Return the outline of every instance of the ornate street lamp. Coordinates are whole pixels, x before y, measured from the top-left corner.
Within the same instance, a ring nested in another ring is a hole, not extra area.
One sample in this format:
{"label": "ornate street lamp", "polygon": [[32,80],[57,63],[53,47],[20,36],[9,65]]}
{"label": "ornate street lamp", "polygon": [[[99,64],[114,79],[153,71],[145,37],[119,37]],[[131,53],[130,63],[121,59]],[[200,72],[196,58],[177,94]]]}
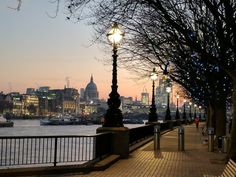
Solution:
{"label": "ornate street lamp", "polygon": [[157,73],[155,69],[156,68],[153,68],[153,72],[151,73],[150,77],[152,81],[152,103],[150,109],[148,122],[157,122],[158,118],[158,116],[156,112],[155,97],[155,92],[154,94],[155,88],[155,81],[157,78]]}
{"label": "ornate street lamp", "polygon": [[191,108],[192,102],[189,102],[189,118],[190,120],[188,121],[192,121],[192,117]]}
{"label": "ornate street lamp", "polygon": [[187,121],[186,111],[185,108],[186,100],[184,98],[183,110],[183,114],[182,118],[186,125]]}
{"label": "ornate street lamp", "polygon": [[75,104],[75,116],[77,116],[77,107],[78,103],[77,105],[78,100],[78,96],[76,96],[78,95],[74,96]]}
{"label": "ornate street lamp", "polygon": [[196,110],[197,106],[198,105],[194,104],[194,120],[197,116]]}
{"label": "ornate street lamp", "polygon": [[199,106],[199,120],[201,120],[201,108],[203,107]]}
{"label": "ornate street lamp", "polygon": [[169,98],[171,90],[171,88],[169,84],[166,88],[167,96],[167,106],[165,118],[166,121],[171,120],[171,117],[169,103]]}
{"label": "ornate street lamp", "polygon": [[177,99],[176,112],[175,119],[178,120],[180,119],[179,111],[178,106],[179,94],[177,92],[176,99]]}
{"label": "ornate street lamp", "polygon": [[123,118],[121,110],[119,108],[121,103],[120,98],[120,96],[117,91],[118,87],[117,82],[117,57],[118,57],[117,53],[117,49],[120,44],[121,41],[124,36],[124,34],[119,28],[117,23],[115,22],[112,27],[111,31],[107,34],[108,41],[112,44],[113,48],[113,56],[112,54],[113,60],[112,80],[112,84],[111,88],[112,90],[110,94],[109,93],[109,98],[107,102],[109,108],[108,109],[104,117],[104,122],[103,127],[123,127]]}

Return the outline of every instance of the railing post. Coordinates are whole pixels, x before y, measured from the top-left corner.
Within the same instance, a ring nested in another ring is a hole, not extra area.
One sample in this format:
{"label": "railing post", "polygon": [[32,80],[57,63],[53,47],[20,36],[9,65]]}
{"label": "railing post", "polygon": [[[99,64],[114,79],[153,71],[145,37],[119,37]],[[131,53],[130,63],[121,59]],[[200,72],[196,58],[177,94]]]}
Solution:
{"label": "railing post", "polygon": [[213,152],[214,150],[214,128],[210,127],[208,129],[208,150],[209,152]]}
{"label": "railing post", "polygon": [[228,136],[224,136],[222,137],[223,141],[222,139],[223,143],[222,142],[223,146],[222,151],[225,153],[227,153],[229,148],[229,137]]}
{"label": "railing post", "polygon": [[154,125],[154,151],[156,151],[160,150],[160,125],[156,125],[155,127]]}
{"label": "railing post", "polygon": [[96,159],[96,154],[97,156],[96,152],[97,154],[97,136],[94,136],[93,139],[93,159]]}
{"label": "railing post", "polygon": [[57,138],[58,140],[57,136],[55,139],[54,152],[54,166],[56,166],[57,162]]}
{"label": "railing post", "polygon": [[101,159],[102,152],[100,151],[103,150],[99,147],[101,147],[101,142],[102,144],[101,140],[102,138],[101,137],[102,135],[98,136],[96,136],[95,141],[95,149],[96,147],[95,152],[95,156],[96,160],[97,158]]}
{"label": "railing post", "polygon": [[184,127],[180,126],[178,129],[178,151],[184,151]]}

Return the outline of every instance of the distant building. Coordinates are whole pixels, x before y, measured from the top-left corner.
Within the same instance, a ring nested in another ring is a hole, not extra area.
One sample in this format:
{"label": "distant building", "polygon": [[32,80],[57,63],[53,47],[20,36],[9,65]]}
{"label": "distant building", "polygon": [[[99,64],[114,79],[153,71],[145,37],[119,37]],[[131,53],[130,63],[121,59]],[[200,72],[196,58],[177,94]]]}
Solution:
{"label": "distant building", "polygon": [[65,115],[65,113],[70,114],[76,114],[78,113],[79,105],[79,94],[77,89],[73,88],[64,88],[63,93],[62,104],[63,102],[62,107],[62,111]]}
{"label": "distant building", "polygon": [[27,88],[26,90],[26,94],[31,95],[36,93],[34,88]]}
{"label": "distant building", "polygon": [[132,105],[133,103],[133,98],[131,97],[127,97],[121,96],[120,98],[122,105],[123,106],[128,105]]}
{"label": "distant building", "polygon": [[[36,92],[37,97],[38,95],[39,103],[39,109],[38,114],[42,116],[47,116],[53,114],[53,112],[56,112],[56,110],[48,105],[50,105],[49,101],[50,102],[51,101],[52,103],[52,100],[50,96],[52,94],[49,89],[49,87],[45,86],[47,87],[40,87]],[[52,110],[54,109],[54,111]]]}
{"label": "distant building", "polygon": [[84,94],[84,100],[88,102],[92,101],[95,102],[99,99],[99,93],[97,89],[97,87],[93,80],[93,76],[92,75],[89,83],[88,83],[85,89]]}
{"label": "distant building", "polygon": [[141,95],[141,103],[144,105],[149,105],[149,93],[145,92],[142,92]]}
{"label": "distant building", "polygon": [[84,109],[84,113],[83,111],[84,115],[89,115],[95,113],[97,113],[98,107],[99,106],[95,103],[89,103],[91,104],[86,104]]}
{"label": "distant building", "polygon": [[23,109],[22,113],[25,115],[38,115],[39,107],[39,101],[38,96],[34,95],[30,95],[24,94],[22,97]]}
{"label": "distant building", "polygon": [[167,85],[165,81],[164,83],[162,79],[159,79],[159,83],[157,87],[156,88],[156,97],[155,102],[158,108],[159,107],[166,107],[167,105],[167,94],[166,89]]}
{"label": "distant building", "polygon": [[7,94],[5,99],[8,103],[12,105],[12,109],[11,112],[15,115],[20,116],[18,115],[22,115],[23,107],[22,99],[22,95],[18,92],[13,92],[8,94]]}
{"label": "distant building", "polygon": [[48,105],[49,109],[48,107],[49,113],[50,115],[55,114],[62,114],[64,113],[63,106],[64,93],[64,89],[67,89],[65,88],[63,89],[58,89],[50,90],[49,93],[48,97],[49,95],[48,101],[49,101]]}
{"label": "distant building", "polygon": [[49,92],[50,87],[48,86],[41,86],[43,87],[39,87],[38,91],[41,92]]}
{"label": "distant building", "polygon": [[85,92],[85,89],[83,88],[81,88],[80,91],[80,98],[84,98],[85,97],[85,93],[84,95]]}
{"label": "distant building", "polygon": [[79,108],[79,94],[77,89],[73,88],[67,88],[65,87],[64,89],[60,89],[50,90],[48,96],[47,95],[48,105],[48,114],[53,114],[57,113],[64,114],[73,114],[77,115]]}
{"label": "distant building", "polygon": [[0,101],[3,101],[5,98],[5,96],[3,92],[0,92]]}

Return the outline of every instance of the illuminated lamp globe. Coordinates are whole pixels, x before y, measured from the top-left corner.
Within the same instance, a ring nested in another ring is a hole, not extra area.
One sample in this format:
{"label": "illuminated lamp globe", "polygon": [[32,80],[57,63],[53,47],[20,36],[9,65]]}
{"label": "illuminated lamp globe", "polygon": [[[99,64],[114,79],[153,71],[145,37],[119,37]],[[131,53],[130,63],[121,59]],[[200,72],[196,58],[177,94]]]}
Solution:
{"label": "illuminated lamp globe", "polygon": [[157,74],[155,68],[153,68],[153,71],[150,76],[151,80],[154,81],[157,79]]}
{"label": "illuminated lamp globe", "polygon": [[112,26],[112,28],[108,34],[107,35],[108,41],[114,46],[115,46],[119,45],[121,41],[124,36],[124,32],[122,32],[119,28],[117,23],[115,22]]}
{"label": "illuminated lamp globe", "polygon": [[171,92],[171,87],[167,86],[169,87],[166,87],[166,92],[169,93]]}

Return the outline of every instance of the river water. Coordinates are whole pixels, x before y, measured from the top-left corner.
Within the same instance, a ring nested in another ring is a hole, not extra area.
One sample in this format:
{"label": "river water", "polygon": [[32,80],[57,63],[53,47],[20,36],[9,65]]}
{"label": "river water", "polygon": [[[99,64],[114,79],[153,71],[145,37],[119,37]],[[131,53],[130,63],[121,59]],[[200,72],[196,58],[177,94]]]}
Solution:
{"label": "river water", "polygon": [[[0,128],[0,136],[33,136],[52,135],[92,135],[96,134],[96,129],[102,125],[69,125],[61,126],[63,125],[57,126],[40,126],[40,121],[38,120],[13,120],[14,122],[14,127],[8,127]],[[145,125],[143,124],[125,124],[124,126],[129,128],[133,128]]]}

